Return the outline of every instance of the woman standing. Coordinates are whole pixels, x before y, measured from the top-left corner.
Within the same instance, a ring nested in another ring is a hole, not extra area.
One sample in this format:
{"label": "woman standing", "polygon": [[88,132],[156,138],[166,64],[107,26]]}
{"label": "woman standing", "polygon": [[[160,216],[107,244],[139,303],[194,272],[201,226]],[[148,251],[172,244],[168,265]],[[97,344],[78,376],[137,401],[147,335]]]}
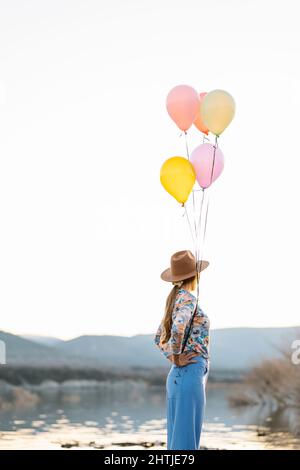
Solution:
{"label": "woman standing", "polygon": [[[200,438],[205,409],[206,399],[205,390],[209,367],[209,320],[197,303],[197,298],[191,293],[197,288],[197,280],[196,261],[194,256],[188,249],[174,253],[171,257],[170,267],[162,272],[161,277],[164,281],[172,282],[174,286],[167,298],[164,316],[155,336],[154,341],[164,355],[173,363],[166,380],[167,418],[167,449],[180,450],[200,450]],[[203,260],[201,264],[201,272],[210,264]]]}

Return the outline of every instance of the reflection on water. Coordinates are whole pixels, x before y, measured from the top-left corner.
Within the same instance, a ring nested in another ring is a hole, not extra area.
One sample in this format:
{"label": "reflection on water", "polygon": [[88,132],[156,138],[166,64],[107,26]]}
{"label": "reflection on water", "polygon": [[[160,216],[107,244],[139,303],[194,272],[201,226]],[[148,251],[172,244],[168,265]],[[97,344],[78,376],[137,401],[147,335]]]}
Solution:
{"label": "reflection on water", "polygon": [[[160,387],[145,387],[133,386],[128,388],[118,387],[102,389],[98,388],[77,389],[73,387],[64,389],[60,388],[53,390],[45,388],[42,392],[42,398],[40,402],[29,408],[24,407],[0,412],[0,449],[41,448],[106,448],[113,449],[128,447],[135,449],[150,447],[154,449],[166,449],[166,416],[165,389]],[[282,413],[273,413],[270,409],[258,407],[238,409],[230,408],[226,396],[230,387],[226,386],[208,386],[206,415],[201,445],[208,448],[235,449],[300,448],[300,437],[293,436],[289,431],[291,424],[300,423],[299,412],[289,410]]]}

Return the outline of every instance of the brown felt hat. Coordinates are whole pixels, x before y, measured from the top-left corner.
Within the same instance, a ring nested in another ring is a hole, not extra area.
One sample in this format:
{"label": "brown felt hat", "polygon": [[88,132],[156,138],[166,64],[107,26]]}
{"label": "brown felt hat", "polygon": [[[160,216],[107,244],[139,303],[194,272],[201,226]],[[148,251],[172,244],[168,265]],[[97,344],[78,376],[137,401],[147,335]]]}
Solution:
{"label": "brown felt hat", "polygon": [[[161,273],[161,278],[165,281],[169,282],[185,280],[197,274],[195,257],[190,250],[183,250],[175,253],[171,256],[170,267],[165,270]],[[207,268],[210,262],[203,260],[198,261],[199,268],[199,272]]]}

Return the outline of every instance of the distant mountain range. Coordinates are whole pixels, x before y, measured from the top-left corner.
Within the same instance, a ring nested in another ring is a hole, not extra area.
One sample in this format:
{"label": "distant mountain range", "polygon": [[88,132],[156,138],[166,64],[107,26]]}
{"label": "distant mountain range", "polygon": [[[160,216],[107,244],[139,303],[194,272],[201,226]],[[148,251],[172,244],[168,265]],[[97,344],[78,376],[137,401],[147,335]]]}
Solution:
{"label": "distant mountain range", "polygon": [[62,353],[57,346],[60,344],[61,340],[53,341],[55,340],[49,342],[49,338],[40,337],[34,337],[30,340],[26,338],[9,333],[0,331],[0,341],[5,342],[6,356],[6,364],[10,366],[14,366],[18,365],[23,366],[43,366],[47,367],[58,366],[86,366],[88,361],[93,367],[99,365],[99,361],[95,360],[87,361],[87,359],[83,356],[77,356],[66,352]]}
{"label": "distant mountain range", "polygon": [[[62,365],[92,367],[100,366],[113,367],[170,367],[170,363],[166,360],[154,343],[154,335],[136,335],[131,337],[111,336],[107,335],[97,336],[81,336],[68,341],[61,340],[49,337],[29,336],[23,337],[0,331],[0,340],[4,341],[6,346],[6,364],[11,365],[36,365],[49,366]],[[287,327],[283,328],[234,328],[211,330],[211,370],[238,370],[247,369],[265,359],[279,356],[281,348],[292,352],[291,344],[294,339],[300,339],[300,327]]]}
{"label": "distant mountain range", "polygon": [[47,336],[27,335],[25,335],[21,336],[25,339],[48,346],[56,346],[59,344],[64,342],[64,341],[58,338]]}

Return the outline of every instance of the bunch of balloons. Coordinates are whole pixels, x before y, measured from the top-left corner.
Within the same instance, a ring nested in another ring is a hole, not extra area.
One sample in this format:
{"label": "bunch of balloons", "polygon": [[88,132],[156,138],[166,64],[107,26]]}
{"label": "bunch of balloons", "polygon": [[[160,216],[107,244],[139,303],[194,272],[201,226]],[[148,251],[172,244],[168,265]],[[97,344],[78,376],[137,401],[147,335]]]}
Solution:
{"label": "bunch of balloons", "polygon": [[[167,97],[166,104],[167,110],[170,116],[179,128],[186,134],[189,128],[194,124],[197,129],[207,136],[210,132],[215,135],[216,140],[227,127],[233,119],[235,112],[235,103],[231,95],[226,91],[217,89],[208,93],[204,92],[198,94],[195,89],[187,85],[178,85],[171,90]],[[186,202],[193,188],[196,179],[202,189],[208,188],[222,173],[224,166],[224,157],[222,152],[217,146],[210,143],[203,143],[194,149],[190,159],[179,156],[169,158],[162,166],[160,174],[161,183],[168,192],[179,202],[183,204]]]}
{"label": "bunch of balloons", "polygon": [[[224,166],[224,154],[218,146],[218,138],[231,122],[235,113],[235,103],[233,98],[227,91],[219,89],[208,92],[199,93],[192,87],[188,85],[178,85],[171,89],[167,96],[166,103],[168,114],[185,136],[187,157],[175,156],[167,159],[163,164],[160,171],[160,180],[164,188],[186,209],[185,204],[193,190],[194,219],[194,234],[197,241],[201,219],[200,212],[198,227],[196,221],[194,194],[194,187],[196,179],[202,191],[201,213],[203,204],[204,192],[222,173]],[[193,124],[203,134],[203,143],[199,145],[189,154],[186,134]],[[216,137],[213,145],[209,137],[210,132]],[[198,249],[196,240],[195,253],[198,262]],[[191,229],[193,238],[193,230]]]}

